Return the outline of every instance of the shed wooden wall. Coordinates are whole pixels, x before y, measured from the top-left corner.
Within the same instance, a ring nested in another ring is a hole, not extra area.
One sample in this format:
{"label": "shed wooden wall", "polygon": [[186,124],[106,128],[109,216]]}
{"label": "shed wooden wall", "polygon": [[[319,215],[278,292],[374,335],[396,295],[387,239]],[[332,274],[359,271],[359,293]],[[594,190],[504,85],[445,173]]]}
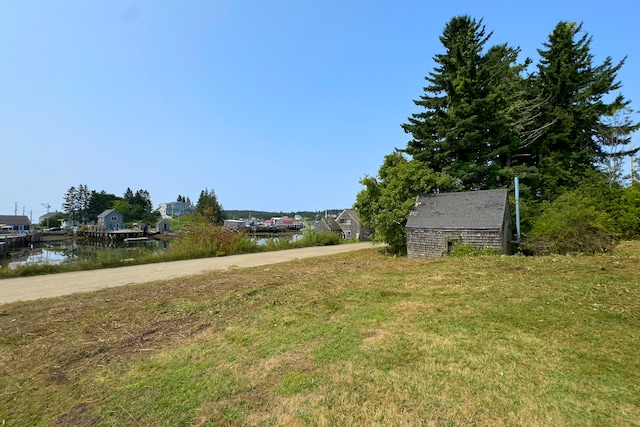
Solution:
{"label": "shed wooden wall", "polygon": [[447,242],[460,240],[463,243],[469,243],[478,249],[491,248],[496,248],[507,254],[508,248],[504,246],[506,241],[503,236],[502,230],[445,230],[423,229],[406,229],[407,247],[407,252],[409,257],[418,258],[434,258],[446,255],[447,251]]}

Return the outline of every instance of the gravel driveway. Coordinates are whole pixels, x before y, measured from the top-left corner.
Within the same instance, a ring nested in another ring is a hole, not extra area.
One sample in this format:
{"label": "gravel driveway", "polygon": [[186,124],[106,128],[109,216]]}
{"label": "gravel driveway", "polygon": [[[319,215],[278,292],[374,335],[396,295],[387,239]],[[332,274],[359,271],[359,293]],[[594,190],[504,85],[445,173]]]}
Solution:
{"label": "gravel driveway", "polygon": [[66,295],[79,292],[88,292],[104,288],[120,286],[128,284],[142,283],[198,274],[213,270],[250,267],[265,265],[293,260],[341,253],[373,247],[370,242],[315,247],[249,254],[149,264],[106,269],[63,273],[29,277],[6,279],[0,280],[0,304]]}

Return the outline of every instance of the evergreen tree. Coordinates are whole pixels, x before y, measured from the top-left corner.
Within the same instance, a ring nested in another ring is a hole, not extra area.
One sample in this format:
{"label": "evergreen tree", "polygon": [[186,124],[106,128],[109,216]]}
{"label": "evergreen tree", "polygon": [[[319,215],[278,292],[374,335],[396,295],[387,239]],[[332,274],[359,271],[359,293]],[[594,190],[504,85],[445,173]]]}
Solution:
{"label": "evergreen tree", "polygon": [[143,213],[150,213],[153,209],[153,204],[151,200],[149,191],[143,189],[139,189],[135,194],[133,198],[132,205],[139,206]]}
{"label": "evergreen tree", "polygon": [[78,200],[78,192],[74,185],[67,190],[64,196],[64,201],[62,206],[63,212],[68,215],[68,223],[73,224],[77,217],[78,207],[77,198]]}
{"label": "evergreen tree", "polygon": [[434,171],[447,173],[457,179],[464,189],[486,189],[508,185],[513,173],[510,169],[519,146],[518,132],[515,124],[525,110],[516,108],[512,104],[514,99],[520,98],[524,85],[520,74],[526,65],[516,63],[519,50],[505,45],[495,46],[483,53],[484,47],[492,34],[487,34],[483,25],[467,16],[452,18],[446,26],[440,39],[445,49],[445,53],[435,55],[436,68],[425,78],[429,84],[424,89],[425,94],[413,103],[424,108],[423,112],[412,115],[402,127],[412,138],[405,151]]}
{"label": "evergreen tree", "polygon": [[123,198],[127,203],[132,204],[134,203],[134,194],[130,188],[128,186],[127,190],[126,190]]}
{"label": "evergreen tree", "polygon": [[82,223],[86,223],[88,220],[88,209],[91,197],[91,193],[86,185],[80,184],[77,188],[74,186],[70,187],[64,197],[63,211],[69,215],[68,219],[71,224]]}
{"label": "evergreen tree", "polygon": [[219,224],[223,223],[224,219],[224,212],[222,207],[219,203],[213,189],[212,190],[204,189],[201,193],[196,206],[196,213],[204,217],[207,221]]}
{"label": "evergreen tree", "polygon": [[91,192],[89,191],[88,186],[81,184],[78,188],[78,194],[77,198],[78,204],[78,214],[79,218],[82,223],[88,223],[88,209],[90,201],[91,196]]}
{"label": "evergreen tree", "polygon": [[614,66],[609,56],[599,65],[593,65],[593,56],[590,52],[591,37],[586,33],[582,33],[582,25],[571,22],[559,22],[542,48],[538,50],[541,57],[536,74],[532,76],[532,83],[545,102],[541,107],[538,126],[551,123],[546,129],[544,136],[531,146],[532,155],[529,161],[537,166],[541,174],[538,194],[544,199],[552,200],[565,190],[577,188],[582,180],[597,168],[597,164],[604,156],[603,148],[596,138],[598,132],[605,132],[609,126],[602,120],[604,116],[613,114],[629,105],[620,93],[609,103],[605,102],[604,96],[618,90],[622,84],[616,80],[616,74],[623,64],[624,59]]}

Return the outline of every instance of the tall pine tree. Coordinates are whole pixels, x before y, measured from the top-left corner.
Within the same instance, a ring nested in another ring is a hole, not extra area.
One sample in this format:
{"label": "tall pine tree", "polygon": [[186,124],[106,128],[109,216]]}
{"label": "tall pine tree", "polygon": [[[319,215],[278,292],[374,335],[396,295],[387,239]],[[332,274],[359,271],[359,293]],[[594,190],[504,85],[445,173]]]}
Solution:
{"label": "tall pine tree", "polygon": [[224,222],[224,214],[223,207],[220,205],[213,189],[212,190],[204,189],[200,195],[196,207],[196,213],[200,215],[210,222],[220,224]]}
{"label": "tall pine tree", "polygon": [[461,16],[452,18],[447,24],[440,39],[445,49],[445,53],[435,55],[436,68],[425,78],[429,84],[424,89],[425,94],[413,103],[425,110],[413,115],[402,126],[405,132],[413,135],[405,151],[434,171],[447,173],[456,178],[464,189],[486,189],[508,185],[513,173],[510,169],[519,145],[518,134],[514,123],[518,119],[511,103],[518,96],[523,86],[520,74],[526,64],[516,64],[519,50],[506,45],[494,46],[484,52],[484,48],[491,35],[482,24],[467,16]]}
{"label": "tall pine tree", "polygon": [[599,65],[594,65],[593,56],[590,51],[591,37],[582,31],[582,25],[571,22],[559,22],[542,48],[538,50],[541,59],[537,67],[537,73],[532,76],[533,85],[545,102],[541,107],[537,127],[546,126],[545,135],[531,146],[531,162],[537,166],[541,174],[538,195],[543,199],[552,200],[565,190],[575,188],[597,168],[597,164],[605,154],[602,146],[598,141],[598,133],[606,133],[608,126],[603,117],[613,115],[629,104],[620,93],[610,102],[605,102],[605,96],[619,89],[621,84],[616,78],[616,74],[624,63],[624,59],[614,66],[609,56]]}

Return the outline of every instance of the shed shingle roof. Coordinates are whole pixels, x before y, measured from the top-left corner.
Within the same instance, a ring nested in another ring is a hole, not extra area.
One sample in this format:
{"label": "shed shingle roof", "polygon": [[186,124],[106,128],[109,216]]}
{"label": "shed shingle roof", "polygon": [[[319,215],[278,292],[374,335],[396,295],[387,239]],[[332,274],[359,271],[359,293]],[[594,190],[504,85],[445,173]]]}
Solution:
{"label": "shed shingle roof", "polygon": [[487,190],[452,193],[428,194],[419,195],[416,199],[416,204],[411,212],[406,225],[407,228],[448,229],[498,229],[502,228],[505,212],[508,206],[506,189],[498,189],[494,190]]}

